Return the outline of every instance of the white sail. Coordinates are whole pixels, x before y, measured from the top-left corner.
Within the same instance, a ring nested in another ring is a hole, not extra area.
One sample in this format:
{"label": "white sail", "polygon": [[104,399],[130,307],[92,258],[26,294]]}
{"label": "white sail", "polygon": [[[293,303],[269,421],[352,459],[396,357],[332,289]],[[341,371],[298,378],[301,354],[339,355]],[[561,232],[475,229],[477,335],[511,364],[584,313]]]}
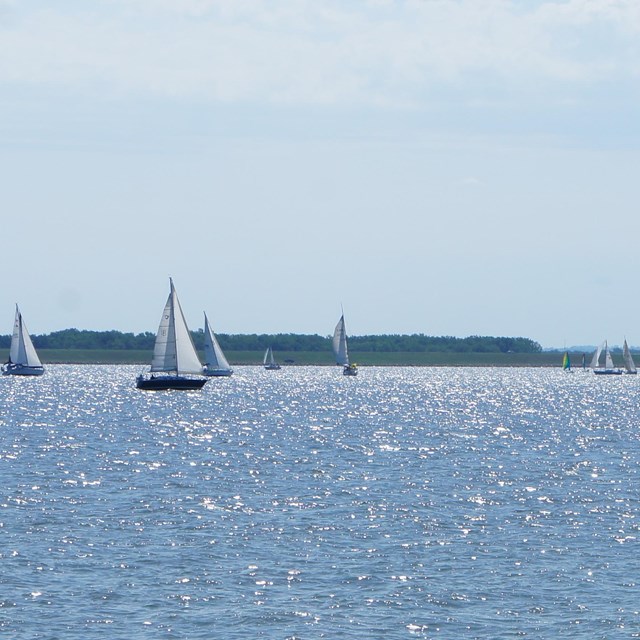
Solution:
{"label": "white sail", "polygon": [[263,365],[272,364],[276,363],[275,362],[273,355],[272,348],[268,347],[265,352],[263,360]]}
{"label": "white sail", "polygon": [[199,360],[171,278],[170,279],[170,293],[165,306],[157,334],[151,368],[151,372],[175,372],[179,374],[202,374],[202,366]]}
{"label": "white sail", "polygon": [[205,312],[205,346],[204,344],[205,362],[206,366],[209,371],[222,369],[229,370],[230,366],[209,324],[209,323]]}
{"label": "white sail", "polygon": [[608,345],[605,340],[605,368],[608,369],[612,369],[615,367],[614,366],[611,354]]}
{"label": "white sail", "polygon": [[335,328],[333,339],[333,350],[336,358],[336,362],[338,365],[349,366],[347,339],[344,318],[344,313]]}
{"label": "white sail", "polygon": [[10,358],[12,363],[32,367],[41,367],[42,365],[34,347],[32,341],[22,318],[22,316],[16,304],[16,312],[10,350]]}
{"label": "white sail", "polygon": [[638,373],[633,359],[628,346],[626,339],[625,338],[623,346],[623,357],[625,368],[628,373]]}
{"label": "white sail", "polygon": [[606,341],[605,341],[598,347],[594,353],[590,366],[592,368],[597,368],[599,364],[600,354],[601,356],[602,351],[605,347],[606,343]]}

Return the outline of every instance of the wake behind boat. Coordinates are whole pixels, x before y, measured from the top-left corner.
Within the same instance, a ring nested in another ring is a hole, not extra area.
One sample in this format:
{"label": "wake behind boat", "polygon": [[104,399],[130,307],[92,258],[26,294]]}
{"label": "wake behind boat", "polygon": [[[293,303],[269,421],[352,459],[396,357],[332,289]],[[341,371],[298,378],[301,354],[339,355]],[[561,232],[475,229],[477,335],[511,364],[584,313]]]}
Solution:
{"label": "wake behind boat", "polygon": [[208,379],[194,376],[202,376],[202,365],[199,361],[195,347],[180,305],[172,279],[170,277],[170,293],[165,306],[156,337],[150,376],[140,375],[136,381],[137,388],[144,390],[186,390],[201,389]]}
{"label": "wake behind boat", "polygon": [[2,366],[2,375],[39,376],[44,373],[44,368],[38,356],[23,320],[17,304],[10,350],[9,361]]}
{"label": "wake behind boat", "polygon": [[334,330],[333,343],[333,349],[336,359],[336,364],[343,366],[343,375],[352,376],[356,376],[358,372],[357,365],[349,362],[347,339],[344,317],[344,312]]}
{"label": "wake behind boat", "polygon": [[204,353],[205,351],[205,364],[203,368],[203,374],[209,377],[226,377],[231,376],[233,372],[208,322],[208,319],[205,312],[204,316],[205,320],[204,336],[205,340]]}

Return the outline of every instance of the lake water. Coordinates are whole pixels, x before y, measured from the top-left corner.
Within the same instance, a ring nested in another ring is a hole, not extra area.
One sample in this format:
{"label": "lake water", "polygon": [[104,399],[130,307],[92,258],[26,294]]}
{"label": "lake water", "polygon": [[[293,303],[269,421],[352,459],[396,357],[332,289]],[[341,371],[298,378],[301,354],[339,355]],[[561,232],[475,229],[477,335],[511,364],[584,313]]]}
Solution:
{"label": "lake water", "polygon": [[425,638],[640,638],[640,521],[640,380],[638,376],[595,376],[589,372],[564,373],[558,369],[362,368],[357,378],[343,377],[340,368],[292,367],[269,373],[258,367],[239,367],[231,379],[213,379],[198,392],[141,392],[133,385],[139,366],[50,366],[42,379],[0,378],[0,636],[13,639],[160,638],[200,639]]}

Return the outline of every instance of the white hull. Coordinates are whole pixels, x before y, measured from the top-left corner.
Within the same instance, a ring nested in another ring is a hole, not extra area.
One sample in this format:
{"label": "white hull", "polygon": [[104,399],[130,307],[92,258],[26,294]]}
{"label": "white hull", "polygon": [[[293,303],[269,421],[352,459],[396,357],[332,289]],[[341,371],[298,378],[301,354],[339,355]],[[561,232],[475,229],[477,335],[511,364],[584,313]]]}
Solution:
{"label": "white hull", "polygon": [[233,373],[233,369],[216,369],[208,370],[205,364],[203,368],[203,375],[210,377],[230,377]]}

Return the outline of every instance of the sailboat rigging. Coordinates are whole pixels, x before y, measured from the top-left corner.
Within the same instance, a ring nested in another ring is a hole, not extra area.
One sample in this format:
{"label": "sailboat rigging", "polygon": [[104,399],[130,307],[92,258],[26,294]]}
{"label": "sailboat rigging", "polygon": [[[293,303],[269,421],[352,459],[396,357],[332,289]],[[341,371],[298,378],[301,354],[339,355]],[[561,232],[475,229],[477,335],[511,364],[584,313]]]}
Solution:
{"label": "sailboat rigging", "polygon": [[2,371],[3,375],[37,376],[44,374],[44,369],[35,349],[17,304],[10,349],[9,361],[2,366]]}
{"label": "sailboat rigging", "polygon": [[[203,372],[192,338],[184,317],[172,279],[170,277],[170,292],[161,319],[156,337],[150,376],[140,375],[136,381],[137,388],[145,390],[160,390],[173,389],[182,390],[199,389],[207,382],[206,378],[191,376],[201,376]],[[160,373],[165,375],[154,375]]]}
{"label": "sailboat rigging", "polygon": [[637,374],[637,370],[625,337],[623,345],[623,360],[625,368],[625,372],[628,374]]}
{"label": "sailboat rigging", "polygon": [[204,335],[205,342],[204,346],[205,360],[205,364],[203,368],[204,375],[211,377],[226,377],[231,376],[233,372],[218,342],[216,337],[209,324],[208,319],[205,312],[204,316],[205,320]]}
{"label": "sailboat rigging", "polygon": [[264,356],[263,361],[263,365],[266,370],[280,370],[281,366],[275,361],[272,348],[270,345],[266,350]]}
{"label": "sailboat rigging", "polygon": [[[591,366],[595,374],[604,375],[618,375],[622,374],[622,369],[614,367],[614,365],[607,341],[605,340],[595,351],[591,362]],[[605,362],[604,367],[600,367],[600,356],[604,350],[605,356]]]}
{"label": "sailboat rigging", "polygon": [[358,372],[357,365],[349,362],[347,338],[344,317],[344,313],[343,313],[335,328],[333,338],[333,349],[336,359],[337,365],[343,366],[343,374],[349,376],[356,376]]}

